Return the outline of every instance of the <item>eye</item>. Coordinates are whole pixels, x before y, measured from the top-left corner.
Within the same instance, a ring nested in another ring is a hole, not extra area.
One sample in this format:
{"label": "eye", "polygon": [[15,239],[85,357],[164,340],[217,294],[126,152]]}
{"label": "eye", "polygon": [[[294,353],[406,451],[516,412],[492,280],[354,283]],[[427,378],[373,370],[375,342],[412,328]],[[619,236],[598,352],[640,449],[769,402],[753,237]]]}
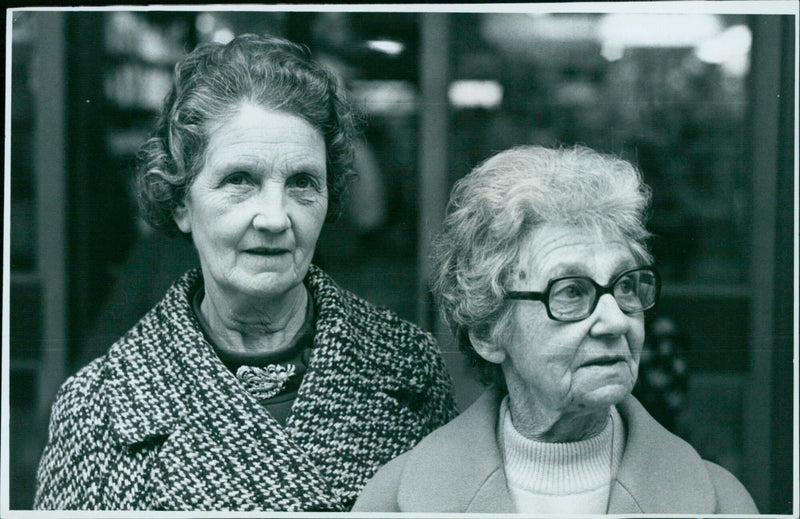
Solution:
{"label": "eye", "polygon": [[292,176],[288,182],[289,187],[293,187],[295,188],[302,189],[317,188],[317,182],[315,178],[310,174],[306,173],[301,173]]}
{"label": "eye", "polygon": [[550,297],[556,298],[563,301],[564,300],[579,299],[583,297],[587,294],[587,290],[586,283],[578,279],[573,279],[569,280],[563,280],[555,284]]}
{"label": "eye", "polygon": [[234,185],[243,185],[251,183],[251,175],[245,171],[236,171],[226,175],[223,181],[223,184]]}
{"label": "eye", "polygon": [[631,294],[636,292],[636,282],[632,276],[626,276],[617,282],[615,287],[615,292],[621,294]]}

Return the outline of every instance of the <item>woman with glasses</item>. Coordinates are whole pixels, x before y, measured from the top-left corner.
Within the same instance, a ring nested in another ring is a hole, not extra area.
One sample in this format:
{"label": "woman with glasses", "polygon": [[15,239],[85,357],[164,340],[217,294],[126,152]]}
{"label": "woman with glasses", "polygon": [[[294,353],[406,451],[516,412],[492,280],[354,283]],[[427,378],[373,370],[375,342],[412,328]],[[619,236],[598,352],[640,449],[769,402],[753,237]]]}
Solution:
{"label": "woman with glasses", "polygon": [[434,289],[443,315],[487,391],[459,417],[426,437],[418,446],[383,467],[367,485],[353,509],[412,512],[494,512],[609,514],[650,513],[758,513],[752,499],[741,483],[723,468],[703,460],[692,447],[660,426],[632,396],[645,335],[644,312],[657,304],[661,281],[645,242],[649,235],[643,223],[651,194],[636,168],[628,162],[581,147],[558,149],[522,147],[500,152],[455,184],[436,251],[437,269]]}

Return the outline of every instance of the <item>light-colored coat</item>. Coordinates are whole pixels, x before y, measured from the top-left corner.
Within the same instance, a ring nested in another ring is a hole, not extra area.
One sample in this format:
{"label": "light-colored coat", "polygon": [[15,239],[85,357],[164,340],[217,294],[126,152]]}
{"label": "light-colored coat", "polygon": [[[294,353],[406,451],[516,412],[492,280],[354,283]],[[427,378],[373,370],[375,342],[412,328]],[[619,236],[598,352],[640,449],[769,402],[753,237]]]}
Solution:
{"label": "light-colored coat", "polygon": [[[508,490],[496,433],[499,413],[500,395],[496,390],[489,390],[459,417],[431,434],[410,451],[387,464],[370,480],[354,506],[353,511],[424,512],[514,513],[515,509]],[[627,439],[621,465],[611,488],[608,514],[758,514],[752,498],[742,484],[726,470],[701,458],[691,446],[659,425],[633,396],[629,396],[617,407],[626,425]]]}
{"label": "light-colored coat", "polygon": [[64,384],[52,412],[49,439],[37,475],[36,509],[177,510],[348,510],[364,483],[380,466],[456,415],[450,380],[431,336],[387,310],[379,309],[336,286],[322,271],[312,266],[305,281],[316,307],[314,346],[308,369],[285,427],[281,426],[223,365],[204,337],[191,308],[190,296],[202,280],[199,271],[188,272],[171,287],[163,300],[107,352]]}

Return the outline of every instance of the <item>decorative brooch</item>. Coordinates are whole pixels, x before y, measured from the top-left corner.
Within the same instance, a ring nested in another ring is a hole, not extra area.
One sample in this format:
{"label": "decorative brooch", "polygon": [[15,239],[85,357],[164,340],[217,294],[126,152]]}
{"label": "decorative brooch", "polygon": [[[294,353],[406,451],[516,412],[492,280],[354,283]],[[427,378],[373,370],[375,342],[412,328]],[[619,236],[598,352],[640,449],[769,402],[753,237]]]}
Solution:
{"label": "decorative brooch", "polygon": [[280,365],[270,365],[265,367],[241,366],[237,369],[236,375],[239,380],[249,392],[259,399],[268,399],[279,394],[284,388],[289,380],[295,373],[295,364],[289,364],[288,366]]}

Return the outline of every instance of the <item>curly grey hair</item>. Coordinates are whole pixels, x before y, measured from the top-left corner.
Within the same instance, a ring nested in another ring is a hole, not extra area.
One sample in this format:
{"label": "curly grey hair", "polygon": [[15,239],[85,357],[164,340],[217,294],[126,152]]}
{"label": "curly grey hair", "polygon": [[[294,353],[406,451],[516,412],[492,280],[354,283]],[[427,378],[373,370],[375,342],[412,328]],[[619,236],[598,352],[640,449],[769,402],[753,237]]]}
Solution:
{"label": "curly grey hair", "polygon": [[333,74],[312,60],[307,48],[277,37],[263,37],[249,34],[237,37],[227,44],[202,43],[176,65],[172,86],[153,133],[138,152],[139,166],[136,178],[136,192],[142,216],[153,227],[170,235],[181,234],[173,219],[173,211],[184,199],[193,180],[203,166],[211,128],[235,115],[237,107],[246,102],[302,117],[320,131],[325,140],[328,195],[327,221],[334,221],[341,212],[345,192],[355,175],[353,171],[354,143],[357,134],[354,110],[346,100]]}
{"label": "curly grey hair", "polygon": [[510,307],[505,301],[508,280],[518,262],[524,240],[537,228],[545,224],[562,224],[620,235],[627,241],[635,258],[642,263],[653,261],[645,241],[651,236],[644,227],[651,196],[637,168],[627,161],[580,146],[553,149],[536,146],[523,146],[501,152],[485,161],[453,186],[442,231],[435,241],[433,251],[435,268],[433,290],[443,318],[457,338],[459,347],[468,357],[479,381],[485,384],[504,382],[499,365],[484,360],[474,349],[469,338],[469,332],[496,342],[501,340],[509,323]]}

